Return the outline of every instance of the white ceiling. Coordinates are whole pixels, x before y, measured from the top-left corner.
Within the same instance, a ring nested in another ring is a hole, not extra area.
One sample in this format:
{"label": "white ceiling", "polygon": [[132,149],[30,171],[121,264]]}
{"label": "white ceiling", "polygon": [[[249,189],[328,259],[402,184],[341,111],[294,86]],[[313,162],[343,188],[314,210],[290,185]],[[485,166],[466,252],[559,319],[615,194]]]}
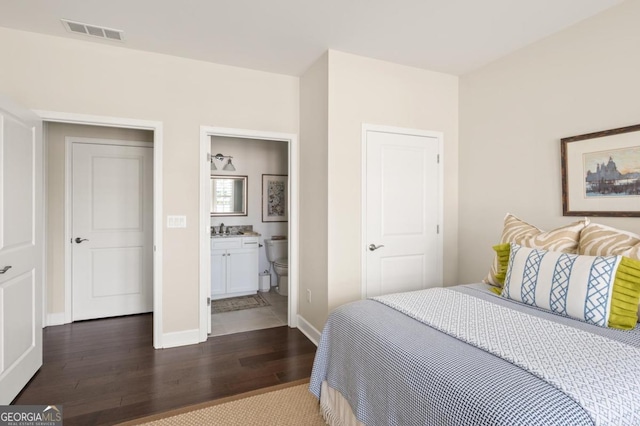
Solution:
{"label": "white ceiling", "polygon": [[[463,74],[622,2],[620,0],[267,0],[0,0],[0,26],[16,29],[109,44],[117,46],[290,75],[301,75],[327,48],[446,73]],[[124,30],[125,42],[106,41],[66,32],[60,18]]]}

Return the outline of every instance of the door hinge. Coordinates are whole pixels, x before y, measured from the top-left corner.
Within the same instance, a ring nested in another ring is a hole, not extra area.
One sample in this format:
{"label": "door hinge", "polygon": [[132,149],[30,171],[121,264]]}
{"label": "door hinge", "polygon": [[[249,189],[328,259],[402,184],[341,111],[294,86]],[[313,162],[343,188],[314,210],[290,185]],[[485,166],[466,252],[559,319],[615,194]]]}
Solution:
{"label": "door hinge", "polygon": [[207,153],[207,161],[210,162],[211,162],[211,157],[212,157],[210,153]]}
{"label": "door hinge", "polygon": [[211,298],[209,297],[207,297],[207,306],[211,306]]}
{"label": "door hinge", "polygon": [[440,162],[440,154],[437,154],[437,164],[441,163]]}
{"label": "door hinge", "polygon": [[440,226],[438,225],[436,227],[437,229],[436,230],[438,235],[440,232]]}

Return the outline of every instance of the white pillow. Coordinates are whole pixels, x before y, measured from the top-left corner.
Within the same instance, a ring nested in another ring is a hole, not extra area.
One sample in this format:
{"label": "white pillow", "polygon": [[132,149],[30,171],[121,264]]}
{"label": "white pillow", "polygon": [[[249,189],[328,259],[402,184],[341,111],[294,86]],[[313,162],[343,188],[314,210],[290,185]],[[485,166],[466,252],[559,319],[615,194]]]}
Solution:
{"label": "white pillow", "polygon": [[512,243],[502,296],[511,299],[600,326],[607,327],[611,310],[613,285],[622,256],[588,256],[549,251],[525,247]]}

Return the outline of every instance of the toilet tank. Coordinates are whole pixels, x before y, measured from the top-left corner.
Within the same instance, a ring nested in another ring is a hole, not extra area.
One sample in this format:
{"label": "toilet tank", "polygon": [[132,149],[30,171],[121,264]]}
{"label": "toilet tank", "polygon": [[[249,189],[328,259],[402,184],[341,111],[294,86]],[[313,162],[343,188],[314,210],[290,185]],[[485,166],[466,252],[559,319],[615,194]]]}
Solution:
{"label": "toilet tank", "polygon": [[265,243],[266,255],[269,262],[272,262],[278,259],[284,258],[288,257],[288,240],[278,240],[264,239]]}

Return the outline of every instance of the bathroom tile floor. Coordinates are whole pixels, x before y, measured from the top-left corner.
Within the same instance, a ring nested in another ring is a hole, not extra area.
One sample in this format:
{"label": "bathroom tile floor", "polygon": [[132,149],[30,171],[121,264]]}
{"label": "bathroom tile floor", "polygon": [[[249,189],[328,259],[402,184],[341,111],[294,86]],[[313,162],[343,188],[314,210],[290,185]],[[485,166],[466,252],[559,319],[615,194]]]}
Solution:
{"label": "bathroom tile floor", "polygon": [[269,292],[260,293],[272,306],[212,314],[212,333],[208,336],[217,336],[248,331],[263,329],[287,325],[288,305],[288,297],[279,295],[273,287]]}

